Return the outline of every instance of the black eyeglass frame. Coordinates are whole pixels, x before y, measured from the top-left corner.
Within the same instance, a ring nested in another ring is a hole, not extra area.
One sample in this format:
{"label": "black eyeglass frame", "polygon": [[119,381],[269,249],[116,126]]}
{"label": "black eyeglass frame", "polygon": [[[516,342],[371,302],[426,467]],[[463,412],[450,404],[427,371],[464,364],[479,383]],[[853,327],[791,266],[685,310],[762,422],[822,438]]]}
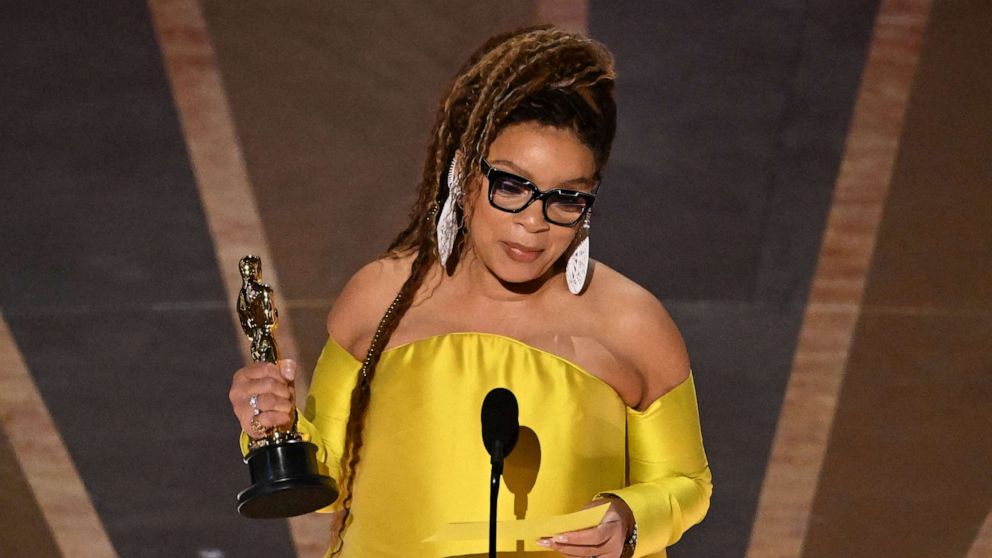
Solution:
{"label": "black eyeglass frame", "polygon": [[[552,224],[560,226],[573,226],[578,223],[588,214],[596,199],[596,194],[588,192],[558,188],[545,191],[540,190],[534,183],[522,177],[493,167],[484,158],[480,158],[480,168],[488,183],[488,198],[491,206],[499,210],[509,213],[520,213],[530,206],[534,201],[538,200],[542,201],[542,214],[546,221]],[[515,209],[507,209],[496,204],[494,200],[495,190],[493,177],[499,178],[501,177],[511,179],[518,182],[531,190],[531,197],[522,207]],[[554,195],[558,195],[573,198],[579,198],[585,200],[585,206],[580,214],[572,222],[560,222],[549,217],[546,200]]]}

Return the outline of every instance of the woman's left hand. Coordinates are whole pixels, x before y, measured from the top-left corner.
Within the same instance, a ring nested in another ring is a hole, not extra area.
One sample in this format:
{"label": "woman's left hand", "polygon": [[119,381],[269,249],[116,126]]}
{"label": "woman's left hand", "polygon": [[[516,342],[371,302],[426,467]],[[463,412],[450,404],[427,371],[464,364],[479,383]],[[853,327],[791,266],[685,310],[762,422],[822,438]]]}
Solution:
{"label": "woman's left hand", "polygon": [[[538,544],[556,551],[569,558],[580,557],[618,558],[622,552],[624,543],[633,525],[633,514],[624,502],[617,498],[609,498],[611,506],[598,526],[559,534],[553,537],[539,539]],[[604,500],[598,500],[591,503],[588,507],[602,504]]]}

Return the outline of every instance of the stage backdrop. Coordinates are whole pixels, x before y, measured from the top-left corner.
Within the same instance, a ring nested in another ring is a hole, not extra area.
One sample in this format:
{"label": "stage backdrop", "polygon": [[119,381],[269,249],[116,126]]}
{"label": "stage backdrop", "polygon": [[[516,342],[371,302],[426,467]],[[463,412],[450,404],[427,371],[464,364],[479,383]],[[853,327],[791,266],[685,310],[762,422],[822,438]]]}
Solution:
{"label": "stage backdrop", "polygon": [[230,315],[237,258],[248,251],[263,254],[285,315],[284,343],[309,371],[325,339],[325,315],[351,273],[386,249],[412,204],[434,111],[445,85],[468,53],[493,33],[549,20],[588,33],[617,55],[619,130],[592,228],[592,255],[635,279],[663,300],[687,338],[715,487],[710,515],[670,551],[672,558],[798,556],[806,558],[904,556],[975,558],[992,555],[992,348],[992,165],[992,69],[992,6],[981,2],[882,1],[640,2],[514,0],[506,2],[376,2],[168,0],[66,4],[49,0],[11,0],[0,18],[2,90],[0,121],[0,556],[321,557],[328,530],[322,518],[258,522],[238,517],[233,496],[248,483],[226,392],[246,346]]}

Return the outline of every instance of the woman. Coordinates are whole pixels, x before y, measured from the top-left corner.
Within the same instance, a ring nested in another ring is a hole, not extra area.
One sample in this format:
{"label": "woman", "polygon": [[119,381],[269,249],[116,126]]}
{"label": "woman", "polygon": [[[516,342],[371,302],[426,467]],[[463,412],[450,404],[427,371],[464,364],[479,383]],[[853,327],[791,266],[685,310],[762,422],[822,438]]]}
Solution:
{"label": "woman", "polygon": [[[343,490],[331,511],[337,512],[335,553],[345,556],[445,556],[484,552],[486,541],[446,543],[425,541],[447,523],[487,520],[489,459],[479,437],[479,410],[486,392],[501,385],[515,391],[520,405],[521,441],[507,459],[499,519],[538,518],[576,511],[592,503],[608,502],[609,508],[599,526],[500,547],[569,556],[659,556],[706,513],[711,491],[710,476],[701,441],[689,362],[681,336],[660,303],[649,293],[607,266],[588,259],[591,215],[615,130],[612,57],[600,44],[547,26],[494,37],[473,55],[457,75],[439,111],[419,193],[410,221],[384,257],[359,270],[345,287],[328,318],[329,339],[317,366],[299,430],[320,448],[318,457]],[[246,436],[261,437],[266,428],[289,425],[296,414],[292,386],[296,363],[284,361],[279,366],[255,364],[236,372],[229,397]],[[250,398],[262,412],[254,417]]]}

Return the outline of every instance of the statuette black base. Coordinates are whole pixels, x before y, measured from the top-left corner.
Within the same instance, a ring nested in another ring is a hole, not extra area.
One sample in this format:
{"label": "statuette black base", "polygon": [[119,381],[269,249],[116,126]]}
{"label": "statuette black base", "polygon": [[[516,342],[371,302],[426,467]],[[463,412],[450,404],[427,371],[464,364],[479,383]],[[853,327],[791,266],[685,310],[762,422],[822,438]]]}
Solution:
{"label": "statuette black base", "polygon": [[251,518],[260,519],[293,517],[315,511],[333,503],[338,498],[338,490],[334,479],[318,473],[315,444],[300,440],[295,440],[271,444],[251,450],[246,459],[253,485],[237,496],[239,514]]}

